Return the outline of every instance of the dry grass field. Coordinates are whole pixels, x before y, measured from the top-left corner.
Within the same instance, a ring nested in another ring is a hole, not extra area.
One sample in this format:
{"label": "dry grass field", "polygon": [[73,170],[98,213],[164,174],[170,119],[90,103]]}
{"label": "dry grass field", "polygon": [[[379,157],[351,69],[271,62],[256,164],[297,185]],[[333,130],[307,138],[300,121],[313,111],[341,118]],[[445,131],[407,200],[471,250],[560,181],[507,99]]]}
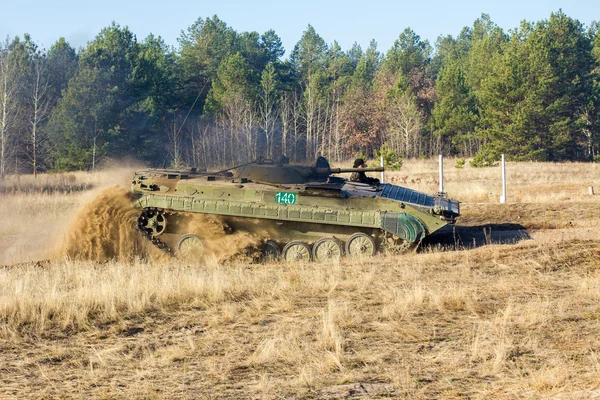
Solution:
{"label": "dry grass field", "polygon": [[[600,185],[600,164],[508,163],[508,204],[497,204],[501,189],[499,168],[454,168],[454,161],[447,161],[445,178],[448,195],[461,201],[463,216],[456,225],[431,237],[415,255],[381,255],[362,261],[346,260],[328,265],[251,264],[243,261],[221,262],[215,255],[200,265],[187,265],[135,245],[115,259],[64,257],[60,246],[74,237],[92,243],[92,228],[108,221],[93,213],[76,215],[83,205],[98,197],[101,189],[119,184],[127,188],[130,171],[28,177],[0,182],[0,283],[0,398],[95,398],[160,399],[167,398],[246,399],[312,398],[499,399],[600,399],[600,307],[600,196],[589,196],[588,186]],[[431,193],[437,192],[437,160],[406,161],[402,171],[387,174],[388,181]]]}

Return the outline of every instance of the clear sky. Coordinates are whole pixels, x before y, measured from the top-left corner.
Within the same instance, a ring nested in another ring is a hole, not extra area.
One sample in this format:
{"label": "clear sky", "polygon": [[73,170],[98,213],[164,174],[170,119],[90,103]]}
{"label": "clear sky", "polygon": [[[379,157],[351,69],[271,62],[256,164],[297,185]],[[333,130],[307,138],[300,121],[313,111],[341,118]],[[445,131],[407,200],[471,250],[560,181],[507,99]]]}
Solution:
{"label": "clear sky", "polygon": [[279,1],[259,0],[248,1],[234,0],[159,1],[153,0],[106,0],[102,1],[70,0],[23,0],[19,2],[6,0],[0,9],[0,38],[20,36],[28,32],[40,46],[47,49],[62,35],[74,47],[83,46],[113,21],[128,27],[141,40],[151,33],[162,37],[168,45],[177,46],[177,37],[199,18],[216,15],[237,31],[257,31],[261,33],[273,28],[281,38],[288,55],[309,23],[330,44],[336,39],[345,51],[357,41],[365,50],[371,39],[377,40],[379,51],[386,52],[401,32],[408,26],[433,45],[439,35],[457,35],[464,26],[469,26],[483,13],[489,14],[492,20],[506,31],[518,26],[521,20],[537,21],[549,18],[551,12],[561,9],[569,16],[579,20],[587,26],[594,20],[600,20],[600,0],[555,0],[453,1],[431,0],[427,1],[339,0],[332,1],[322,0]]}

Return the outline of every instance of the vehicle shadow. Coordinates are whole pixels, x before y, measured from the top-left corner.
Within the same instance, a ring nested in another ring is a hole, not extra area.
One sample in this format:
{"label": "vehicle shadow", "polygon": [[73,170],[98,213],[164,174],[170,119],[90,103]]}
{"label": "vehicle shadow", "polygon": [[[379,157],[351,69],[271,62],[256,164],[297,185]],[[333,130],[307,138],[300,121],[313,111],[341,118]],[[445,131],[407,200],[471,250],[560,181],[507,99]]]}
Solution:
{"label": "vehicle shadow", "polygon": [[488,224],[472,226],[448,225],[435,232],[423,240],[419,249],[438,248],[451,250],[470,249],[492,244],[513,244],[525,240],[531,239],[530,235],[525,227],[519,224],[511,223],[504,223],[500,224]]}

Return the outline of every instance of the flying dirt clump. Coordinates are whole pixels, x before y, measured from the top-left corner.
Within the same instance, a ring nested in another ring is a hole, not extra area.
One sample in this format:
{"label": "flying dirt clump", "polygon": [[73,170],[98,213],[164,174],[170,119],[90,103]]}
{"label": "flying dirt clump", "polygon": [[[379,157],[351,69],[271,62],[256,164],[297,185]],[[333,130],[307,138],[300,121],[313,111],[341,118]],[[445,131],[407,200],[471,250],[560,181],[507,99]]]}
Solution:
{"label": "flying dirt clump", "polygon": [[[134,199],[132,193],[121,187],[116,186],[104,190],[81,209],[66,232],[64,240],[57,252],[59,257],[68,257],[74,259],[96,261],[114,259],[128,261],[136,258],[158,260],[166,260],[170,257],[154,246],[142,236],[135,226],[140,210],[131,206]],[[259,234],[252,234],[246,231],[234,231],[221,217],[202,214],[180,214],[169,220],[174,226],[174,233],[180,236],[189,233],[198,235],[203,241],[205,248],[205,255],[213,257],[219,262],[238,260],[251,261],[258,257],[264,239]],[[168,244],[175,250],[173,242]],[[165,239],[163,234],[159,239]]]}

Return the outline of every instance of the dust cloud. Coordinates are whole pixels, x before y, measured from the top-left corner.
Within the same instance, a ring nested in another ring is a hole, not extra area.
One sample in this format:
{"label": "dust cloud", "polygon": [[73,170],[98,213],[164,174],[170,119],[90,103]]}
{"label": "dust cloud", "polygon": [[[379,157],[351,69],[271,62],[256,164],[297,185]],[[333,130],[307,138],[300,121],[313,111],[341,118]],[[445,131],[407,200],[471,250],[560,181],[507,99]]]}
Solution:
{"label": "dust cloud", "polygon": [[[91,260],[96,261],[114,259],[128,261],[133,259],[168,260],[169,256],[157,248],[142,236],[136,227],[136,221],[140,210],[132,207],[133,195],[127,190],[121,187],[112,187],[102,191],[90,202],[81,209],[66,232],[64,240],[57,251],[57,256],[81,260]],[[258,258],[265,239],[262,234],[240,230],[235,230],[222,218],[218,216],[192,213],[184,214],[174,214],[167,215],[167,232],[158,238],[167,243],[176,255],[176,243],[183,234],[195,234],[201,238],[205,249],[205,256],[210,257],[218,262],[227,262],[236,260],[251,261]]]}
{"label": "dust cloud", "polygon": [[204,245],[206,256],[215,258],[218,262],[241,261],[245,261],[250,262],[259,258],[265,238],[258,233],[250,231],[234,229],[228,223],[225,218],[219,216],[204,214],[192,213],[178,216],[185,228],[179,230],[181,234],[189,233],[194,234],[200,237]]}
{"label": "dust cloud", "polygon": [[148,253],[147,245],[143,243],[143,239],[136,228],[136,221],[139,210],[134,209],[131,205],[133,198],[130,192],[120,187],[112,187],[103,190],[90,202],[81,209],[67,229],[64,240],[57,252],[59,257],[67,257],[75,259],[92,260],[96,261],[100,260],[115,259],[128,260],[138,257],[145,257]]}

